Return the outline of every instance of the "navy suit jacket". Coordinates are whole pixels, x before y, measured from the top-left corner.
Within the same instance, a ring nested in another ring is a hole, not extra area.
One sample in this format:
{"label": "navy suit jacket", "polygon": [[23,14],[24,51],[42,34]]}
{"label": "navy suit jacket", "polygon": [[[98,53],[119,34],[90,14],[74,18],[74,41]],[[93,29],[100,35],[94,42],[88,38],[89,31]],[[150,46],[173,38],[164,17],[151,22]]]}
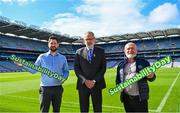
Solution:
{"label": "navy suit jacket", "polygon": [[86,88],[85,84],[83,82],[83,78],[87,79],[88,80],[95,80],[96,82],[94,88],[102,89],[106,87],[104,76],[104,75],[106,71],[106,62],[104,49],[98,47],[94,47],[93,54],[93,58],[91,63],[88,61],[87,56],[87,48],[85,47],[78,49],[75,56],[75,61],[74,68],[77,78],[78,78],[77,83],[77,89],[84,88]]}

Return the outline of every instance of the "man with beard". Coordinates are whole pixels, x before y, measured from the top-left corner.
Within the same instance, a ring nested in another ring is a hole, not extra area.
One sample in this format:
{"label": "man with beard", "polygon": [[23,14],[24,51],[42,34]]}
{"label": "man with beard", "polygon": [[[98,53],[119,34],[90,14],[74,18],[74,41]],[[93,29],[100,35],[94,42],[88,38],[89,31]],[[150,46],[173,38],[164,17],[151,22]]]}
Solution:
{"label": "man with beard", "polygon": [[[41,76],[41,80],[39,92],[40,96],[40,111],[43,112],[49,112],[50,103],[52,103],[53,111],[54,112],[60,112],[60,108],[62,97],[63,89],[62,85],[62,81],[59,80],[49,76],[42,73]],[[59,41],[57,37],[53,36],[49,37],[48,43],[49,51],[46,53],[42,54],[41,53],[34,64],[48,69],[53,72],[55,72],[60,76],[61,76],[66,79],[68,78],[69,72],[68,66],[66,58],[62,54],[58,53]],[[36,71],[26,67],[23,67],[27,70],[34,74],[36,73]],[[20,66],[22,66],[22,64],[17,64]]]}
{"label": "man with beard", "polygon": [[95,37],[93,32],[86,32],[84,38],[84,42],[86,46],[77,50],[75,58],[75,62],[74,67],[75,72],[78,79],[77,84],[77,89],[79,94],[80,110],[82,112],[88,112],[89,110],[89,98],[91,95],[93,107],[94,112],[102,112],[102,88],[103,90],[106,86],[104,78],[104,75],[106,70],[106,66],[105,53],[103,49],[95,46]]}
{"label": "man with beard", "polygon": [[[122,103],[123,101],[124,107],[126,112],[148,112],[148,105],[149,91],[149,87],[147,81],[154,81],[156,77],[157,76],[153,73],[150,74],[138,81],[124,89],[121,93],[120,99]],[[130,42],[125,45],[124,52],[126,56],[126,58],[122,61],[119,64],[117,68],[116,84],[118,84],[122,83],[126,80],[131,78],[137,73],[141,70],[148,66],[150,66],[150,63],[147,61],[143,59],[136,57],[137,53],[137,48],[135,43]]]}

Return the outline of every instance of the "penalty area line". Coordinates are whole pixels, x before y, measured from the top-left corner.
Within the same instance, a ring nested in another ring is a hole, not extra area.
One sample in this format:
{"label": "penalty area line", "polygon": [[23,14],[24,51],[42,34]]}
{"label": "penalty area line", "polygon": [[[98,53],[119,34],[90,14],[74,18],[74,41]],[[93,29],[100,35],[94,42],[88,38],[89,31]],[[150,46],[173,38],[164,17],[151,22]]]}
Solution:
{"label": "penalty area line", "polygon": [[171,85],[171,86],[162,100],[157,109],[156,112],[161,112],[169,96],[170,95],[173,88],[178,78],[179,78],[180,72],[176,75],[178,76],[174,79],[174,81]]}

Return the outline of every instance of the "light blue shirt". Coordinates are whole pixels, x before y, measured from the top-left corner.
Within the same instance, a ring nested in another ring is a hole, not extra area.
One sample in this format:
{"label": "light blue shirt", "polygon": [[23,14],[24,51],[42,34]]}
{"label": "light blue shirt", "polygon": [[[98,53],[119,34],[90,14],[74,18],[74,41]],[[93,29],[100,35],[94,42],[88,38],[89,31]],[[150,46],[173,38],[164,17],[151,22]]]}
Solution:
{"label": "light blue shirt", "polygon": [[[64,78],[67,79],[69,75],[69,70],[67,61],[66,57],[60,54],[61,53],[56,53],[53,57],[53,54],[52,56],[49,50],[47,53],[41,54],[39,56],[34,64],[48,69],[53,72],[55,72]],[[49,76],[42,73],[41,74],[41,81],[40,86],[57,86],[62,84],[60,80],[56,79],[57,78],[49,77]],[[25,69],[34,74],[36,73],[36,70],[31,69],[27,67],[24,67]]]}

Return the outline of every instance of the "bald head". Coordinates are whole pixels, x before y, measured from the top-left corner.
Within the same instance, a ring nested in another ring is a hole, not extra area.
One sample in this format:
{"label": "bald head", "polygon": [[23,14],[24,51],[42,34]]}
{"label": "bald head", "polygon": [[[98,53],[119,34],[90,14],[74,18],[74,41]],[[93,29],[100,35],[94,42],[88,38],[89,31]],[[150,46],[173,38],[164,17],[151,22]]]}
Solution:
{"label": "bald head", "polygon": [[134,58],[137,54],[137,47],[135,43],[131,42],[130,42],[126,44],[124,48],[124,52],[127,58]]}
{"label": "bald head", "polygon": [[135,43],[131,42],[127,43],[125,46],[125,48],[129,48],[127,47],[132,46],[137,49],[137,47]]}

